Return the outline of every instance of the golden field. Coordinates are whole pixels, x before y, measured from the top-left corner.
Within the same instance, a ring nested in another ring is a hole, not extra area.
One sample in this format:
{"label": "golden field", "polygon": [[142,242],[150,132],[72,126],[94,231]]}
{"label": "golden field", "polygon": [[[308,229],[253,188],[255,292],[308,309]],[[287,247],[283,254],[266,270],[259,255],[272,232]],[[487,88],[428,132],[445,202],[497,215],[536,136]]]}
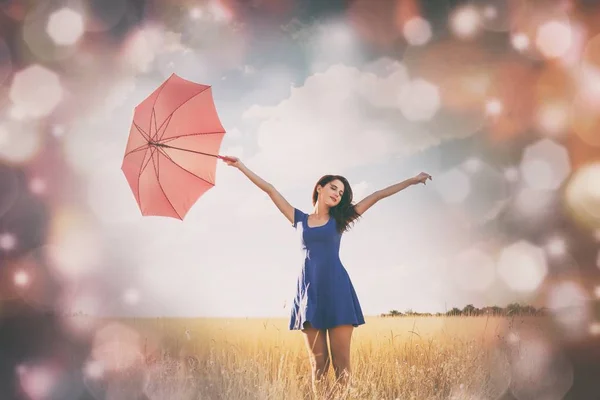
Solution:
{"label": "golden field", "polygon": [[[149,399],[228,399],[312,399],[309,362],[302,333],[287,330],[287,319],[159,319],[105,320],[99,324],[92,353],[88,385],[108,397],[119,398],[127,393]],[[479,400],[497,398],[507,389],[509,378],[505,360],[500,350],[507,344],[506,333],[517,324],[541,327],[543,317],[484,317],[435,317],[367,318],[367,323],[354,331],[352,353],[353,380],[348,399],[414,399],[418,400],[441,399]],[[103,365],[103,373],[94,370],[93,365]],[[333,369],[329,378],[333,381]]]}

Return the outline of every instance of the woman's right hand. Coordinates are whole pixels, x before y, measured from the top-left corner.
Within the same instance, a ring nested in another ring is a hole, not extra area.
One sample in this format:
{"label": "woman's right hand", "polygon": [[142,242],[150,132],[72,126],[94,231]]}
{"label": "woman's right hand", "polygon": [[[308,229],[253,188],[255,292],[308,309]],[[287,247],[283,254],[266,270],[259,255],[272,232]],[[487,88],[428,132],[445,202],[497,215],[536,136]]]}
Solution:
{"label": "woman's right hand", "polygon": [[227,165],[239,168],[243,165],[239,158],[238,157],[230,156],[223,156],[223,160]]}

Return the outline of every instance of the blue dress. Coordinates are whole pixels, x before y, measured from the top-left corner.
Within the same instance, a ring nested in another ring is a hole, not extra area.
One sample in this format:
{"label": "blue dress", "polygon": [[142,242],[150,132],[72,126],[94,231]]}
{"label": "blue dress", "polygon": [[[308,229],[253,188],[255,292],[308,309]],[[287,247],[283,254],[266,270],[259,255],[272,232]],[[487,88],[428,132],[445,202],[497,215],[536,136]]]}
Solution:
{"label": "blue dress", "polygon": [[362,311],[355,291],[348,274],[339,257],[340,244],[342,235],[337,230],[334,218],[330,217],[327,223],[321,226],[311,227],[307,224],[308,215],[294,208],[294,228],[301,231],[301,240],[304,259],[297,283],[297,287],[291,314],[289,330],[302,330],[307,322],[315,329],[327,329],[342,325],[352,325],[356,327],[365,323]]}

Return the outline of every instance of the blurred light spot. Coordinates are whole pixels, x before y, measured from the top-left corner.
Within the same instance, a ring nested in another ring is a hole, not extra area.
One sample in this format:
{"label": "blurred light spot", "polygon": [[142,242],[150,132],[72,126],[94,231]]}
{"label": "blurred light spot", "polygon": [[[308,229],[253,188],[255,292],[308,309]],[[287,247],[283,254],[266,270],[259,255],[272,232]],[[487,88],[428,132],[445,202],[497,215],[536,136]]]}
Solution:
{"label": "blurred light spot", "polygon": [[99,379],[103,377],[104,373],[104,368],[101,362],[100,362],[93,360],[89,360],[84,366],[84,372],[85,376],[91,379]]}
{"label": "blurred light spot", "polygon": [[545,102],[538,107],[536,118],[537,124],[542,133],[556,136],[565,132],[569,122],[569,107],[565,103],[559,102]]}
{"label": "blurred light spot", "polygon": [[562,256],[566,254],[566,248],[567,248],[565,239],[560,237],[553,237],[548,241],[546,245],[546,249],[549,254],[553,256]]}
{"label": "blurred light spot", "polygon": [[589,332],[591,335],[596,336],[600,335],[600,322],[595,322],[591,324],[589,328]]}
{"label": "blurred light spot", "polygon": [[140,337],[138,333],[132,329],[122,324],[116,323],[110,323],[96,332],[93,342],[92,358],[96,362],[100,362],[105,372],[116,372],[125,370],[135,365],[143,359],[140,349]]}
{"label": "blurred light spot", "polygon": [[507,336],[507,340],[509,343],[514,345],[520,341],[520,337],[518,333],[512,331],[510,332],[509,332]]}
{"label": "blurred light spot", "polygon": [[60,125],[54,125],[52,128],[52,135],[57,138],[64,136],[65,130],[64,126]]}
{"label": "blurred light spot", "polygon": [[486,113],[487,115],[496,116],[500,115],[503,109],[503,107],[501,101],[497,99],[491,99],[486,102]]}
{"label": "blurred light spot", "polygon": [[557,350],[552,348],[551,344],[540,335],[533,335],[520,341],[518,345],[512,348],[509,355],[509,363],[512,368],[511,374],[510,391],[513,397],[519,400],[530,400],[546,398],[561,399],[569,390],[573,382],[573,369],[568,359]]}
{"label": "blurred light spot", "polygon": [[46,250],[47,254],[52,261],[51,265],[54,270],[60,274],[63,279],[69,280],[76,279],[89,273],[97,268],[102,262],[101,239],[96,231],[92,228],[91,224],[75,213],[72,213],[66,210],[59,210],[55,215],[52,222],[51,233]]}
{"label": "blurred light spot", "polygon": [[55,380],[56,376],[47,366],[29,366],[19,376],[20,386],[30,399],[35,400],[39,400],[51,398],[52,391],[57,383]]}
{"label": "blurred light spot", "polygon": [[9,96],[14,105],[26,113],[26,115],[36,118],[49,115],[61,101],[63,94],[62,88],[57,74],[50,70],[40,65],[36,64],[28,67],[16,73],[11,86]]}
{"label": "blurred light spot", "polygon": [[[600,285],[599,285],[594,288],[594,293],[596,298],[600,299]],[[598,262],[599,260],[598,265],[600,269],[600,253],[599,251]]]}
{"label": "blurred light spot", "polygon": [[520,168],[524,179],[529,186],[534,189],[549,190],[554,190],[558,189],[564,180],[569,176],[571,168],[567,150],[562,146],[549,139],[543,139],[527,147],[524,151],[522,163]]}
{"label": "blurred light spot", "polygon": [[506,180],[510,182],[517,182],[520,176],[519,171],[519,169],[515,167],[509,167],[504,169],[504,175]]}
{"label": "blurred light spot", "polygon": [[454,261],[454,273],[455,281],[459,288],[468,291],[483,291],[489,288],[495,277],[495,264],[493,259],[485,252],[479,249],[470,249],[459,254]]}
{"label": "blurred light spot", "polygon": [[474,36],[480,29],[482,25],[481,24],[480,16],[475,7],[469,6],[462,6],[455,10],[450,17],[450,27],[454,34],[460,38],[465,39]]}
{"label": "blurred light spot", "polygon": [[415,79],[403,85],[400,91],[399,98],[399,106],[402,113],[408,121],[419,121],[430,120],[437,112],[440,106],[440,96],[438,88],[434,85],[422,79]]}
{"label": "blurred light spot", "polygon": [[491,20],[495,19],[498,15],[497,9],[494,7],[490,5],[488,5],[484,7],[483,11],[483,15],[485,19]]}
{"label": "blurred light spot", "polygon": [[125,292],[123,296],[123,300],[128,304],[133,305],[138,304],[140,299],[140,295],[138,290],[133,288],[128,288]]}
{"label": "blurred light spot", "polygon": [[14,120],[19,121],[25,120],[28,116],[26,111],[22,108],[18,106],[14,105],[9,109],[9,117]]}
{"label": "blurred light spot", "polygon": [[511,36],[511,43],[514,48],[519,51],[521,51],[526,50],[529,46],[529,39],[527,35],[523,33],[517,33]]}
{"label": "blurred light spot", "polygon": [[[600,146],[600,135],[597,134],[600,129],[600,113],[597,112],[600,107],[600,54],[599,56],[598,67],[582,61],[578,83],[578,95],[572,105],[571,114],[571,125],[574,131],[579,137],[583,141],[587,144],[594,146]],[[597,45],[600,49],[600,43]]]}
{"label": "blurred light spot", "polygon": [[221,1],[217,0],[211,0],[208,5],[208,10],[213,17],[217,22],[228,22],[233,18],[233,14],[230,9],[227,8]]}
{"label": "blurred light spot", "polygon": [[534,189],[547,189],[552,184],[553,178],[551,165],[547,162],[543,160],[534,159],[525,161],[521,165],[521,171],[525,181]]}
{"label": "blurred light spot", "polygon": [[8,251],[14,249],[14,248],[16,244],[16,240],[15,236],[9,233],[4,233],[0,235],[0,248],[3,250]]}
{"label": "blurred light spot", "polygon": [[84,24],[82,16],[80,14],[69,8],[64,8],[54,12],[49,17],[46,29],[48,34],[57,45],[74,45],[81,37],[84,31]]}
{"label": "blurred light spot", "polygon": [[511,289],[518,292],[531,292],[535,291],[544,279],[547,273],[547,268],[546,259],[543,251],[539,248],[525,241],[520,241],[505,248],[501,254],[498,263],[498,274]]}
{"label": "blurred light spot", "polygon": [[444,201],[451,203],[461,203],[467,198],[470,192],[471,188],[469,177],[463,172],[457,169],[453,169],[439,176],[432,182]]}
{"label": "blurred light spot", "polygon": [[45,181],[40,178],[35,178],[30,181],[30,183],[29,187],[31,192],[35,194],[40,195],[46,192],[47,187]]}
{"label": "blurred light spot", "polygon": [[565,281],[553,285],[549,290],[547,301],[547,305],[557,323],[559,323],[562,329],[569,338],[578,338],[585,334],[591,318],[591,312],[588,302],[589,300],[585,289],[575,282],[571,281]]}
{"label": "blurred light spot", "polygon": [[426,44],[430,40],[432,36],[432,32],[431,27],[428,21],[422,18],[417,16],[410,19],[404,24],[403,33],[406,40],[410,45],[415,46],[420,46]]}
{"label": "blurred light spot", "polygon": [[190,18],[196,20],[197,20],[203,17],[203,12],[201,8],[199,7],[194,7],[190,9],[189,14]]}
{"label": "blurred light spot", "polygon": [[30,278],[26,271],[19,270],[15,272],[14,277],[14,284],[20,287],[24,287],[28,285],[30,281]]}
{"label": "blurred light spot", "polygon": [[122,61],[125,65],[130,67],[136,72],[149,72],[156,57],[160,52],[164,44],[165,34],[164,30],[154,26],[147,26],[133,32],[125,41],[122,57]]}
{"label": "blurred light spot", "polygon": [[471,173],[475,173],[480,170],[482,166],[482,162],[478,158],[472,157],[465,161],[463,165],[466,170]]}
{"label": "blurred light spot", "polygon": [[547,191],[534,189],[525,187],[517,194],[515,205],[519,211],[529,217],[538,216],[543,216],[547,211],[552,199],[552,193]]}
{"label": "blurred light spot", "polygon": [[580,89],[585,100],[590,103],[597,109],[600,103],[600,33],[589,40],[585,45],[584,51],[580,58]]}
{"label": "blurred light spot", "polygon": [[536,44],[540,52],[547,58],[554,58],[561,57],[569,51],[572,41],[572,34],[570,26],[566,23],[555,21],[550,21],[541,25],[538,29],[536,39]]}
{"label": "blurred light spot", "polygon": [[4,126],[0,124],[0,135],[2,144],[0,144],[0,158],[8,162],[20,164],[28,161],[37,154],[41,147],[41,136],[37,126],[13,121],[9,121]]}
{"label": "blurred light spot", "polygon": [[578,222],[593,229],[600,229],[600,163],[591,163],[578,168],[574,173],[568,184],[565,192],[568,209]]}

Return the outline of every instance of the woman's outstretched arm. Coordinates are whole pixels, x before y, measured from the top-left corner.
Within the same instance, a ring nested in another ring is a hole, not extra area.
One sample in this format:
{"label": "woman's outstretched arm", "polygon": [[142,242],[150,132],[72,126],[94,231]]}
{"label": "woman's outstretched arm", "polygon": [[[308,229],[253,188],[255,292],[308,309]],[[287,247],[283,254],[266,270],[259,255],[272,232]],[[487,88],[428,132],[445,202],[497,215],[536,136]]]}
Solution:
{"label": "woman's outstretched arm", "polygon": [[282,195],[277,191],[273,185],[263,179],[243,164],[237,157],[227,156],[224,161],[230,166],[232,166],[240,170],[254,184],[263,191],[267,193],[276,206],[293,225],[294,222],[294,209]]}
{"label": "woman's outstretched arm", "polygon": [[427,179],[433,179],[430,175],[422,172],[418,175],[398,183],[377,191],[366,197],[355,205],[355,209],[359,215],[361,215],[376,203],[383,199],[399,192],[410,186],[420,183],[426,184]]}

